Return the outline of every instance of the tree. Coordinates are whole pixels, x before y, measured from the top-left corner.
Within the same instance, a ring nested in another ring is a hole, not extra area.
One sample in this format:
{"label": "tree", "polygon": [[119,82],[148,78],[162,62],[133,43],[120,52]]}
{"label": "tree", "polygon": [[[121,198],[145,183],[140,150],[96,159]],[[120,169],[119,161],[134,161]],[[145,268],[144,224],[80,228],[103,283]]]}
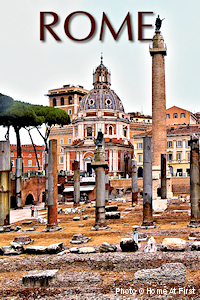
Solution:
{"label": "tree", "polygon": [[52,129],[56,124],[61,126],[66,125],[70,123],[70,118],[68,114],[63,110],[61,109],[48,106],[34,105],[33,109],[37,117],[42,117],[44,118],[43,122],[45,125],[45,134],[42,134],[41,130],[39,125],[35,126],[38,131],[40,135],[43,139],[46,147],[46,151],[48,152],[48,140],[50,133]]}
{"label": "tree", "polygon": [[[2,120],[4,112],[13,105],[14,99],[9,96],[4,95],[0,93],[0,125],[3,125],[3,120]],[[9,140],[9,130],[10,126],[9,125],[7,126],[8,128],[7,132],[5,136],[6,140]]]}

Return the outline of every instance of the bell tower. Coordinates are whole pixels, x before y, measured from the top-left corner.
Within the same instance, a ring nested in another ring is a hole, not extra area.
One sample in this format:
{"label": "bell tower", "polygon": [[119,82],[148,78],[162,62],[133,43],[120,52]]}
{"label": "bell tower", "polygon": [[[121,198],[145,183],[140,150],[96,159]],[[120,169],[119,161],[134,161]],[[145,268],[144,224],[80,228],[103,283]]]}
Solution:
{"label": "bell tower", "polygon": [[98,66],[93,74],[93,84],[95,89],[108,89],[111,85],[111,75],[107,68],[103,65],[103,57],[101,54],[101,58],[100,65]]}

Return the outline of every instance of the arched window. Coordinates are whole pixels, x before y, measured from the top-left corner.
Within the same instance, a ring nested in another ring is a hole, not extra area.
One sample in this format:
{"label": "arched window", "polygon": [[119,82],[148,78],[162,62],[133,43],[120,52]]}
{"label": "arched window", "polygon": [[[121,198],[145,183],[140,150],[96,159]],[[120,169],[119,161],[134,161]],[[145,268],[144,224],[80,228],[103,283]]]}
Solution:
{"label": "arched window", "polygon": [[112,135],[113,134],[113,130],[112,126],[109,126],[109,135]]}
{"label": "arched window", "polygon": [[69,96],[69,105],[72,104],[72,98],[73,97]]}
{"label": "arched window", "polygon": [[65,105],[64,104],[64,98],[62,96],[60,100],[61,100],[61,106]]}
{"label": "arched window", "polygon": [[57,106],[57,102],[56,98],[53,98],[53,106]]}

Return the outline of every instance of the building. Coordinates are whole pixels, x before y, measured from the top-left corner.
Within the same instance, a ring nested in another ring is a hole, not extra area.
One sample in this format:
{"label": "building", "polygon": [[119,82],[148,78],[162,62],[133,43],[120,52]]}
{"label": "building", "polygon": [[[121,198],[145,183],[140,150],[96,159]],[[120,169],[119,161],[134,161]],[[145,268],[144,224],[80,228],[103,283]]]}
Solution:
{"label": "building", "polygon": [[[37,154],[37,157],[40,167],[39,171],[36,158],[33,146],[32,144],[28,144],[26,145],[21,145],[23,164],[23,173],[33,172],[40,171],[42,172],[44,163],[43,161],[44,157],[44,153],[45,147],[36,145],[35,146]],[[14,174],[16,171],[16,167],[17,149],[17,145],[10,144],[10,155],[11,159],[12,171]]]}
{"label": "building", "polygon": [[169,125],[176,125],[181,124],[183,125],[192,124],[190,125],[199,123],[198,122],[198,116],[187,110],[180,108],[176,106],[174,106],[166,110],[166,124]]}
{"label": "building", "polygon": [[[197,124],[193,125],[181,125],[167,126],[167,165],[170,171],[172,177],[185,177],[190,175],[190,144],[189,146],[190,136],[194,133],[200,135],[200,125]],[[138,163],[138,177],[143,177],[143,137],[145,133],[134,136],[134,151],[135,157]],[[151,131],[149,131],[147,135],[152,135]]]}
{"label": "building", "polygon": [[[109,167],[109,173],[111,176],[120,175],[124,176],[130,172],[131,160],[133,157],[133,146],[130,140],[130,123],[131,125],[130,115],[125,113],[122,101],[120,99],[114,91],[110,88],[111,84],[111,75],[107,68],[103,63],[103,58],[101,58],[101,62],[93,74],[93,84],[94,88],[81,99],[77,112],[72,115],[72,124],[62,128],[56,127],[51,131],[50,139],[57,139],[58,143],[58,158],[59,164],[58,169],[66,171],[70,173],[72,169],[72,163],[77,159],[80,163],[80,169],[83,174],[92,175],[93,171],[91,167],[91,164],[94,158],[95,144],[95,140],[99,131],[103,132],[105,140],[105,149]],[[49,92],[50,102],[50,106],[52,103],[52,96]]]}

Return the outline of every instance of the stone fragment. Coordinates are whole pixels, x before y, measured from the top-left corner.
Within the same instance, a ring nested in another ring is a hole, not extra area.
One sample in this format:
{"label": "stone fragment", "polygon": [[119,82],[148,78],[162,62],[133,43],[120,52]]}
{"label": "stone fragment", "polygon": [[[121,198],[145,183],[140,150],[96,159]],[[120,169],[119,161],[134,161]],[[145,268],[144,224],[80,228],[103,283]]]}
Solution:
{"label": "stone fragment", "polygon": [[22,251],[18,249],[13,248],[10,244],[9,246],[4,246],[0,247],[0,253],[4,255],[19,255],[23,253],[25,251]]}
{"label": "stone fragment", "polygon": [[30,238],[30,235],[18,235],[20,236],[16,236],[14,239],[14,242],[22,245],[27,245],[33,242],[34,240]]}
{"label": "stone fragment", "polygon": [[22,254],[24,252],[24,248],[23,245],[20,244],[15,242],[11,242],[10,245],[12,248],[16,250],[21,252]]}
{"label": "stone fragment", "polygon": [[40,270],[36,270],[28,272],[26,275],[24,275],[22,279],[24,286],[29,287],[35,288],[36,287],[48,287],[58,271],[59,270],[56,269],[52,270],[44,270],[46,271]]}
{"label": "stone fragment", "polygon": [[174,284],[185,283],[186,277],[186,267],[181,263],[165,263],[167,264],[163,264],[161,267],[154,269],[145,269],[137,271],[134,275],[135,283],[162,284]]}
{"label": "stone fragment", "polygon": [[191,247],[191,251],[200,251],[200,241],[196,241],[192,243]]}
{"label": "stone fragment", "polygon": [[69,253],[71,252],[67,249],[68,250],[64,250],[56,254],[59,256],[61,256]]}
{"label": "stone fragment", "polygon": [[91,239],[90,237],[86,237],[84,234],[78,233],[79,234],[74,234],[71,240],[70,239],[70,243],[74,244],[78,244],[85,243],[89,242]]}
{"label": "stone fragment", "polygon": [[186,247],[186,241],[182,239],[178,238],[166,238],[162,241],[162,245],[163,251],[184,251]]}
{"label": "stone fragment", "polygon": [[79,247],[79,252],[77,253],[81,254],[84,254],[95,253],[96,251],[94,247],[81,247],[80,249]]}
{"label": "stone fragment", "polygon": [[105,218],[108,219],[120,219],[120,212],[106,212],[105,214]]}
{"label": "stone fragment", "polygon": [[22,225],[28,225],[32,224],[32,221],[24,221],[23,220]]}
{"label": "stone fragment", "polygon": [[83,226],[84,228],[84,224],[78,224],[78,227],[82,228]]}
{"label": "stone fragment", "polygon": [[156,243],[154,237],[152,237],[154,236],[150,237],[147,243],[147,244],[144,249],[144,252],[149,253],[156,252],[157,250]]}
{"label": "stone fragment", "polygon": [[200,238],[200,233],[197,231],[193,231],[195,232],[191,232],[188,238],[190,240],[196,240]]}
{"label": "stone fragment", "polygon": [[47,253],[47,247],[41,246],[28,246],[25,251],[26,253],[31,254],[43,254]]}
{"label": "stone fragment", "polygon": [[70,253],[78,253],[79,252],[79,248],[77,247],[73,247],[69,249]]}
{"label": "stone fragment", "polygon": [[79,221],[80,219],[80,217],[73,217],[73,221]]}
{"label": "stone fragment", "polygon": [[138,235],[138,242],[145,241],[148,239],[148,235],[145,233],[143,233],[139,232]]}
{"label": "stone fragment", "polygon": [[63,249],[63,243],[61,242],[62,243],[51,244],[51,245],[47,247],[47,253],[50,254],[54,254],[62,251]]}
{"label": "stone fragment", "polygon": [[106,212],[117,211],[118,210],[118,206],[116,205],[108,205],[110,206],[105,206],[105,208]]}
{"label": "stone fragment", "polygon": [[132,238],[122,238],[120,242],[120,246],[122,251],[125,252],[134,252],[138,250],[138,246]]}
{"label": "stone fragment", "polygon": [[92,205],[88,204],[87,203],[86,208],[91,208],[91,206]]}
{"label": "stone fragment", "polygon": [[117,246],[113,244],[105,242],[104,243],[103,242],[99,248],[99,251],[102,252],[115,252],[117,250]]}
{"label": "stone fragment", "polygon": [[88,218],[88,216],[86,214],[84,217],[83,215],[83,220],[87,220]]}
{"label": "stone fragment", "polygon": [[21,226],[16,226],[15,229],[15,231],[20,231],[21,230]]}

